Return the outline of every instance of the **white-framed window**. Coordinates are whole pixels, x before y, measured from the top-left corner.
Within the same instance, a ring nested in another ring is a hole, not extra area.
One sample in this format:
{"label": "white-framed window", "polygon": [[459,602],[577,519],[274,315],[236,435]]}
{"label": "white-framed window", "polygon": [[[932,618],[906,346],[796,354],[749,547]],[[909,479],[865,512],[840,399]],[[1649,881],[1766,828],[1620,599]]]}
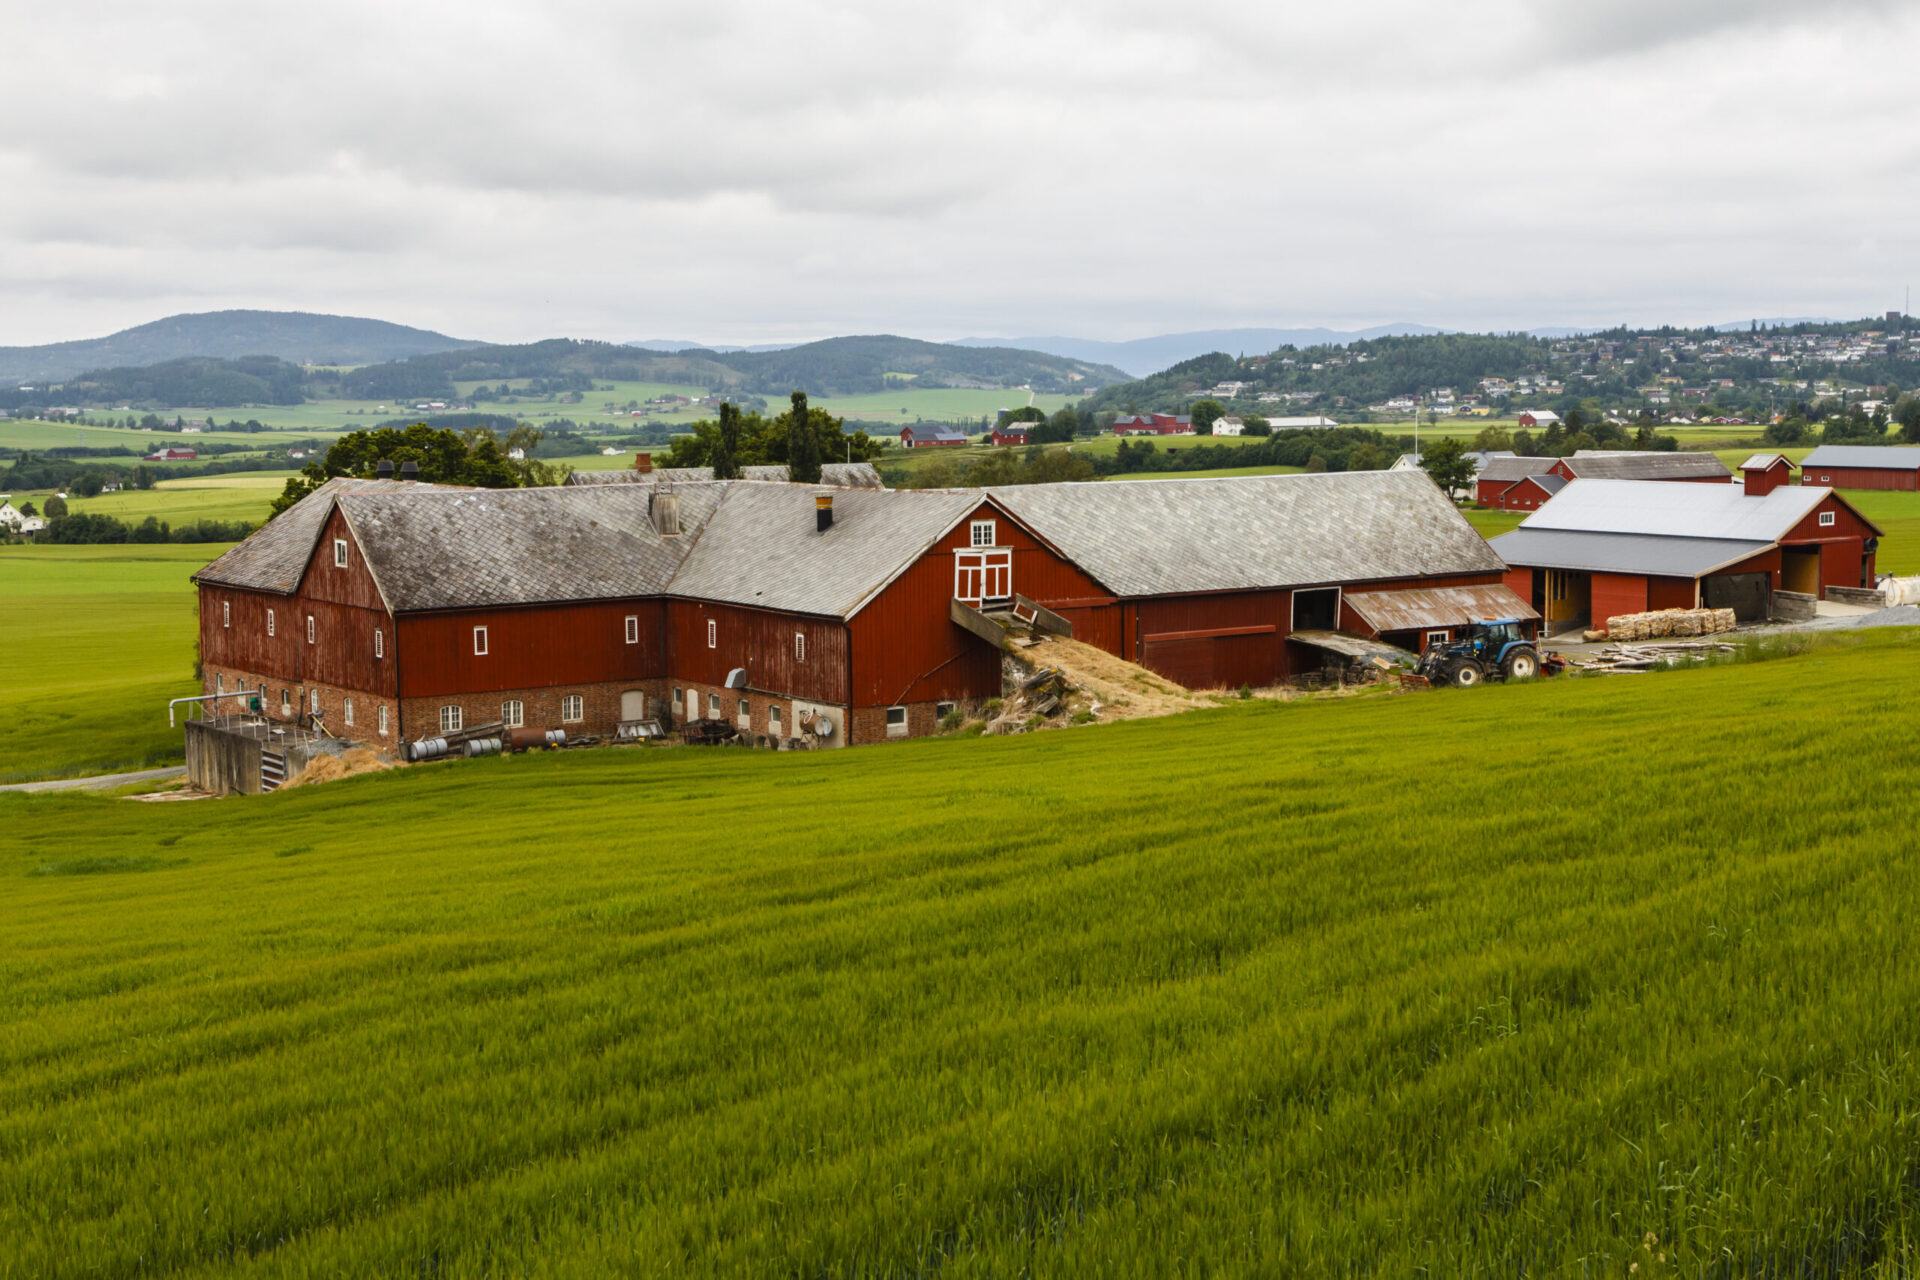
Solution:
{"label": "white-framed window", "polygon": [[782,711],[779,704],[769,704],[768,716],[769,732],[778,733],[782,726]]}
{"label": "white-framed window", "polygon": [[266,613],[267,631],[267,635],[272,638],[275,634],[275,611],[269,608]]}
{"label": "white-framed window", "polygon": [[333,545],[335,566],[339,568],[346,568],[349,564],[347,540],[341,539],[336,539]]}
{"label": "white-framed window", "polygon": [[321,713],[321,697],[319,689],[314,689],[310,691],[310,713],[317,716]]}
{"label": "white-framed window", "polygon": [[672,703],[676,708],[683,702],[683,690],[679,687],[674,687],[672,691]]}
{"label": "white-framed window", "polygon": [[385,736],[389,733],[388,722],[388,707],[383,704],[378,707],[377,718],[379,736]]}
{"label": "white-framed window", "polygon": [[707,644],[710,649],[717,648],[717,620],[709,619],[707,623]]}
{"label": "white-framed window", "polygon": [[1822,512],[1819,516],[1819,527],[1833,527],[1836,523],[1836,513],[1832,512]]}
{"label": "white-framed window", "polygon": [[474,656],[485,656],[488,652],[488,629],[484,626],[475,626],[473,632]]}
{"label": "white-framed window", "polygon": [[345,726],[350,727],[354,726],[354,712],[352,698],[345,698],[343,701],[343,721]]}
{"label": "white-framed window", "polygon": [[639,622],[637,616],[629,615],[624,618],[625,643],[631,645],[639,643]]}
{"label": "white-framed window", "polygon": [[313,615],[309,614],[306,619],[307,642],[311,645],[316,643],[316,623]]}
{"label": "white-framed window", "polygon": [[282,716],[289,716],[291,712],[290,691],[283,688],[280,692],[280,710]]}
{"label": "white-framed window", "polygon": [[806,638],[804,633],[796,632],[794,638],[794,656],[796,662],[804,662],[806,658]]}
{"label": "white-framed window", "polygon": [[439,721],[441,733],[459,732],[463,726],[463,709],[458,705],[443,705],[439,710]]}
{"label": "white-framed window", "polygon": [[970,523],[970,547],[992,547],[996,545],[996,522],[992,520],[977,520]]}
{"label": "white-framed window", "polygon": [[1425,638],[1427,647],[1443,646],[1449,642],[1449,632],[1445,630],[1428,631]]}
{"label": "white-framed window", "polygon": [[384,659],[384,636],[383,629],[376,629],[374,632],[374,655],[376,659]]}
{"label": "white-framed window", "polygon": [[1012,597],[1012,552],[1004,549],[984,549],[956,551],[954,593],[956,598],[971,604],[978,604],[985,600],[1000,600]]}
{"label": "white-framed window", "polygon": [[507,700],[502,702],[501,717],[503,726],[509,728],[519,728],[524,727],[524,708],[522,700]]}
{"label": "white-framed window", "polygon": [[582,721],[584,717],[584,699],[582,695],[565,695],[562,699],[561,706],[563,722],[574,723]]}
{"label": "white-framed window", "polygon": [[223,673],[216,673],[215,682],[215,691],[216,695],[224,693]]}
{"label": "white-framed window", "polygon": [[1820,480],[1823,484],[1829,482],[1830,477],[1826,475],[1820,476]]}
{"label": "white-framed window", "polygon": [[737,713],[739,717],[744,719],[750,717],[750,704],[749,699],[738,699]]}
{"label": "white-framed window", "polygon": [[709,693],[708,698],[708,718],[718,720],[721,716],[720,696],[716,693]]}
{"label": "white-framed window", "polygon": [[950,701],[936,702],[936,718],[941,721],[957,710],[957,704]]}
{"label": "white-framed window", "polygon": [[886,711],[886,732],[888,737],[899,737],[906,736],[908,731],[908,715],[906,707],[889,707]]}
{"label": "white-framed window", "polygon": [[222,601],[222,624],[223,628],[230,628],[230,602]]}

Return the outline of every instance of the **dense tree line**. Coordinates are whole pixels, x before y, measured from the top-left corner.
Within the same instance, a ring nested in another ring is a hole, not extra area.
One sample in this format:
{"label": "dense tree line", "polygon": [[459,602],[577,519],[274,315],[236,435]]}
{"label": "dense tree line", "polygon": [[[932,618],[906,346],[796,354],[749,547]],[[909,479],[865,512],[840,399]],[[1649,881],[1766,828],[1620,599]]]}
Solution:
{"label": "dense tree line", "polygon": [[[183,543],[236,542],[248,536],[255,527],[243,521],[227,522],[204,520],[175,526],[151,516],[134,525],[104,514],[80,513],[60,515],[50,519],[46,529],[39,536],[39,541],[60,544]],[[52,511],[55,500],[49,500],[48,509]]]}
{"label": "dense tree line", "polygon": [[[565,474],[533,458],[543,434],[527,424],[518,424],[504,440],[489,427],[473,427],[462,433],[417,423],[404,429],[380,428],[350,433],[333,442],[324,459],[308,464],[299,476],[290,478],[271,506],[270,520],[313,492],[328,480],[337,477],[376,478],[379,462],[391,461],[397,474],[407,461],[417,464],[419,481],[495,489],[558,484]],[[509,456],[516,448],[527,456],[517,459]]]}
{"label": "dense tree line", "polygon": [[67,381],[62,390],[62,400],[75,403],[137,403],[159,407],[190,406],[221,407],[254,404],[293,405],[306,401],[306,371],[301,367],[265,355],[228,360],[205,357],[192,357],[149,366],[97,370]]}
{"label": "dense tree line", "polygon": [[[788,411],[770,418],[758,412],[739,413],[729,402],[722,405],[722,417],[694,422],[688,434],[674,436],[663,464],[670,467],[718,467],[727,462],[738,466],[784,464],[793,467],[796,480],[810,459],[816,479],[820,463],[869,461],[879,456],[885,445],[862,431],[846,434],[842,420],[808,404],[805,393],[793,392]],[[796,420],[805,424],[805,432],[795,433]],[[793,456],[797,443],[800,457]],[[723,435],[723,425],[732,435]]]}

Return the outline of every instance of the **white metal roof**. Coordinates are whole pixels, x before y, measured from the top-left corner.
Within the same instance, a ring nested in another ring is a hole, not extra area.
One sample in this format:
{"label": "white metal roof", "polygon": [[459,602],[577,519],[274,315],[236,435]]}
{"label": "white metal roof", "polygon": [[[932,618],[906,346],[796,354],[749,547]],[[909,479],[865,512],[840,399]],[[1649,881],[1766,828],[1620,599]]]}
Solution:
{"label": "white metal roof", "polygon": [[1920,447],[1832,445],[1821,445],[1802,458],[1801,469],[1803,473],[1809,468],[1824,466],[1835,467],[1920,469]]}
{"label": "white metal roof", "polygon": [[1520,524],[1523,529],[1776,542],[1832,492],[1826,487],[1782,486],[1763,496],[1748,496],[1742,486],[1644,481],[1581,479],[1570,484]]}

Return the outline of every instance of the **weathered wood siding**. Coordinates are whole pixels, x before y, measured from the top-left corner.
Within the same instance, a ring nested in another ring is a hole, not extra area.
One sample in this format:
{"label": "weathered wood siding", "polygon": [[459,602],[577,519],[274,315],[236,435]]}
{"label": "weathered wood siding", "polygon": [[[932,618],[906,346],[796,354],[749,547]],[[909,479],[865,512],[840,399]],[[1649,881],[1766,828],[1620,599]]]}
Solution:
{"label": "weathered wood siding", "polygon": [[[411,698],[640,680],[665,674],[665,602],[653,599],[490,608],[404,616],[400,619],[401,696]],[[487,653],[475,654],[474,627],[487,628]],[[627,644],[625,619],[638,618],[638,642]]]}
{"label": "weathered wood siding", "polygon": [[[846,624],[837,619],[695,601],[673,600],[667,607],[670,674],[677,682],[723,687],[729,670],[744,668],[751,689],[810,701],[846,705],[849,698],[849,633]],[[804,648],[796,645],[795,636],[804,637]],[[709,622],[714,643],[709,647]]]}

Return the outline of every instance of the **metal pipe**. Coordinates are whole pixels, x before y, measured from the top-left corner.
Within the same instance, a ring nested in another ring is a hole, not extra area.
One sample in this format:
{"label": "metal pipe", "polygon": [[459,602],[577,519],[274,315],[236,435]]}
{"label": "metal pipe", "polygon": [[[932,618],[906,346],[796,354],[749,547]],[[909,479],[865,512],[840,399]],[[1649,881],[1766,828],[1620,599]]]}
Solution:
{"label": "metal pipe", "polygon": [[168,705],[169,727],[175,727],[175,707],[181,703],[194,703],[208,701],[216,701],[221,698],[250,698],[259,696],[259,691],[237,691],[178,698],[171,700]]}

